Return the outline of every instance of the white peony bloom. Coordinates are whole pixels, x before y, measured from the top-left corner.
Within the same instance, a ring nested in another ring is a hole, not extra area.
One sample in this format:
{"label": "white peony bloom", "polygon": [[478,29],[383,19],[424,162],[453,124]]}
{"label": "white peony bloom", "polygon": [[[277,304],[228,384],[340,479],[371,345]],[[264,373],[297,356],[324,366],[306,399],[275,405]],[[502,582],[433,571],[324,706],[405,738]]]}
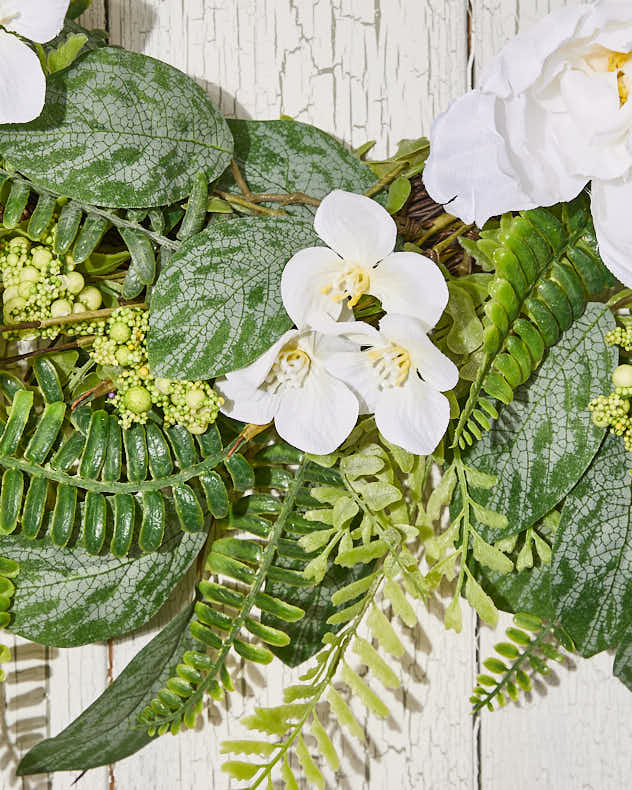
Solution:
{"label": "white peony bloom", "polygon": [[393,252],[397,234],[395,222],[384,208],[368,197],[336,189],[324,198],[315,215],[314,230],[327,246],[306,248],[294,255],[285,267],[281,288],[284,307],[297,326],[313,323],[325,314],[335,320],[350,317],[352,308],[366,292],[380,299],[385,311],[418,317],[430,328],[438,321],[448,301],[448,291],[443,275],[434,262],[414,252]]}
{"label": "white peony bloom", "polygon": [[434,124],[431,136],[431,154],[425,168],[424,182],[431,197],[466,222],[482,225],[493,215],[571,200],[592,180],[592,211],[603,261],[624,284],[632,285],[632,144],[632,5],[629,0],[599,0],[593,3],[564,8],[549,15],[533,29],[511,40],[489,67],[480,87],[456,101]]}
{"label": "white peony bloom", "polygon": [[264,424],[273,421],[280,436],[298,449],[315,454],[327,454],[332,452],[344,441],[356,424],[359,411],[358,400],[346,384],[334,377],[325,367],[331,355],[348,353],[356,348],[352,342],[340,336],[320,334],[309,329],[288,331],[265,353],[252,364],[229,374],[217,380],[215,387],[226,401],[220,410],[231,418],[255,424]]}
{"label": "white peony bloom", "polygon": [[19,36],[41,43],[49,42],[61,31],[70,0],[0,0],[0,124],[29,122],[38,117],[44,106],[46,85],[45,78],[38,56]]}
{"label": "white peony bloom", "polygon": [[363,350],[335,354],[329,357],[325,364],[332,373],[346,383],[358,396],[362,413],[374,413],[377,427],[386,439],[414,454],[425,455],[432,453],[445,433],[449,423],[450,409],[448,399],[441,393],[453,388],[458,380],[458,370],[455,364],[432,344],[423,325],[419,320],[406,316],[390,314],[381,319],[379,331],[359,322],[349,322],[346,326],[347,334],[363,346]]}

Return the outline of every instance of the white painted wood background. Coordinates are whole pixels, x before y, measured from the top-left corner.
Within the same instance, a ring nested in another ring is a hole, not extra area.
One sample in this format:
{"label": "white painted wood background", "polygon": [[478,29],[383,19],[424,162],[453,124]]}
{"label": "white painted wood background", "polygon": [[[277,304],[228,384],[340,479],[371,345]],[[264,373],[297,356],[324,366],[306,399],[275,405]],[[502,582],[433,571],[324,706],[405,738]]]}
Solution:
{"label": "white painted wood background", "polygon": [[[284,113],[320,126],[354,145],[377,138],[379,154],[391,150],[400,138],[428,133],[433,117],[475,80],[485,62],[514,31],[565,2],[558,0],[202,0],[96,0],[85,23],[110,29],[111,41],[167,61],[194,76],[229,115],[266,119]],[[606,655],[562,669],[525,704],[472,721],[467,700],[477,671],[478,656],[486,657],[499,635],[483,628],[478,635],[474,617],[466,618],[462,635],[446,634],[440,622],[441,603],[419,611],[421,626],[403,636],[408,652],[401,674],[404,691],[388,696],[394,715],[390,721],[367,720],[368,748],[344,742],[345,763],[337,777],[328,776],[329,786],[349,790],[505,790],[621,790],[632,786],[632,697],[611,675],[612,656]],[[95,699],[156,630],[149,628],[109,649],[105,644],[69,650],[39,648],[17,640],[4,691],[6,705],[0,716],[0,784],[3,790],[68,790],[79,774],[16,779],[15,767],[24,751],[44,736],[57,733]],[[274,664],[267,674],[267,689],[259,672],[246,674],[242,696],[235,692],[227,706],[208,709],[206,728],[174,738],[167,735],[135,756],[112,767],[91,771],[75,786],[81,790],[221,790],[228,784],[219,767],[219,741],[238,732],[238,718],[255,704],[277,703],[293,674]]]}

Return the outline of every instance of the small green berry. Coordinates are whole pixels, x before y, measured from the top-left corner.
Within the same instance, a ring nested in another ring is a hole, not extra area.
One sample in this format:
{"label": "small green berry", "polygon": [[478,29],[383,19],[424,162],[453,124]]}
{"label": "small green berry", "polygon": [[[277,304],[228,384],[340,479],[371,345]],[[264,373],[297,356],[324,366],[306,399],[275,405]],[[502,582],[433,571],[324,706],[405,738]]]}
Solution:
{"label": "small green berry", "polygon": [[111,339],[120,344],[127,342],[130,337],[131,333],[130,327],[126,324],[120,321],[116,321],[110,326],[109,335]]}
{"label": "small green berry", "polygon": [[85,281],[83,277],[79,272],[71,271],[65,277],[65,282],[67,290],[72,294],[77,295],[84,289]]}
{"label": "small green berry", "polygon": [[65,299],[58,299],[51,304],[51,316],[55,318],[65,316],[70,314],[72,310],[72,307],[69,301]]}
{"label": "small green berry", "polygon": [[46,269],[52,260],[53,256],[50,250],[43,247],[37,247],[32,252],[32,265],[42,270]]}
{"label": "small green berry", "polygon": [[151,410],[152,402],[150,394],[144,387],[137,386],[129,389],[124,396],[124,404],[127,409],[136,414],[141,414]]}
{"label": "small green berry", "polygon": [[18,290],[18,286],[10,286],[4,290],[3,295],[3,301],[5,304],[9,302],[15,298],[19,296]]}
{"label": "small green berry", "polygon": [[632,386],[632,365],[624,364],[616,368],[612,376],[613,382],[615,387],[628,387]]}
{"label": "small green berry", "polygon": [[36,288],[35,283],[28,281],[24,282],[20,282],[18,289],[18,295],[23,298],[27,299],[35,292]]}
{"label": "small green berry", "polygon": [[116,351],[115,356],[118,364],[124,367],[128,365],[130,361],[131,354],[129,350],[126,346],[122,346]]}
{"label": "small green berry", "polygon": [[28,282],[32,283],[36,283],[40,281],[41,277],[41,273],[38,269],[33,266],[25,266],[20,272],[19,276],[20,282],[24,283]]}
{"label": "small green berry", "polygon": [[87,286],[81,290],[78,296],[81,302],[85,304],[90,311],[97,310],[101,307],[102,301],[102,296],[100,291],[95,286]]}
{"label": "small green berry", "polygon": [[7,302],[4,306],[4,317],[7,322],[12,322],[13,318],[18,314],[26,307],[26,303],[25,299],[18,296]]}

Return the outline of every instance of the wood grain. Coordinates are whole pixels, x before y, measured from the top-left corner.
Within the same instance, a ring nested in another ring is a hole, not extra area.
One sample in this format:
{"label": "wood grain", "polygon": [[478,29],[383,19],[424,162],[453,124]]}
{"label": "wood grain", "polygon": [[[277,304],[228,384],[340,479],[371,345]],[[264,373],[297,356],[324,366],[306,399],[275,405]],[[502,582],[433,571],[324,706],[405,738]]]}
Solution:
{"label": "wood grain", "polygon": [[[376,138],[378,155],[392,150],[399,139],[428,133],[433,118],[478,77],[491,56],[516,30],[560,4],[553,0],[341,0],[96,0],[84,23],[109,29],[112,42],[164,59],[196,77],[229,116],[275,118],[282,113],[321,126],[352,145]],[[610,655],[558,671],[559,687],[551,684],[522,706],[472,720],[467,700],[478,669],[477,646],[487,656],[500,636],[485,629],[477,637],[475,617],[467,616],[462,635],[446,634],[441,624],[441,601],[418,611],[421,624],[412,633],[400,628],[408,652],[401,670],[403,691],[385,696],[394,713],[391,720],[367,719],[368,747],[334,738],[344,751],[344,764],[338,776],[327,775],[328,787],[344,790],[495,790],[586,789],[622,790],[630,785],[632,698],[610,674]],[[178,600],[138,634],[116,643],[111,656],[105,644],[72,650],[56,650],[27,645],[18,638],[7,684],[0,689],[6,700],[0,720],[0,789],[5,790],[69,790],[78,773],[17,780],[14,771],[20,756],[38,737],[57,733],[106,688],[109,673],[117,674],[178,607]],[[205,728],[176,737],[166,736],[117,766],[91,771],[73,787],[85,790],[224,790],[229,783],[219,769],[219,743],[241,732],[238,719],[256,704],[274,704],[297,675],[276,663],[265,672],[248,668],[227,704],[207,706]]]}

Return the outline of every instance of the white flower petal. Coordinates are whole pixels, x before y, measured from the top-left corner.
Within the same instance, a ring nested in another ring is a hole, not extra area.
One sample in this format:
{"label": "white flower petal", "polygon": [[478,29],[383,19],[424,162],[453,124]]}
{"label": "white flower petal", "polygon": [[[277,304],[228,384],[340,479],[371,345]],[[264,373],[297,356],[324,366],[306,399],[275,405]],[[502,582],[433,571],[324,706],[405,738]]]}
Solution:
{"label": "white flower petal", "polygon": [[556,124],[560,117],[569,118],[565,111],[562,115],[551,111],[529,94],[525,94],[497,105],[497,128],[507,143],[507,148],[516,176],[522,188],[535,206],[547,206],[573,199],[586,184],[587,179],[575,165],[579,158],[573,154],[574,146],[569,140],[569,131],[561,132]]}
{"label": "white flower petal", "polygon": [[339,318],[342,308],[342,303],[336,302],[328,295],[323,293],[322,289],[329,285],[332,279],[342,268],[342,259],[333,251],[326,247],[310,247],[299,251],[288,261],[282,274],[281,291],[284,307],[293,322],[299,327],[306,325],[314,315],[326,314],[335,319]]}
{"label": "white flower petal", "polygon": [[601,181],[593,179],[591,205],[600,254],[605,264],[620,282],[628,287],[632,287],[632,224],[630,220],[630,207],[632,203],[632,180]]}
{"label": "white flower petal", "polygon": [[362,321],[348,320],[334,321],[328,316],[315,317],[311,327],[316,330],[320,336],[328,336],[343,337],[354,344],[359,345],[374,345],[379,344],[381,335],[378,330],[374,327]]}
{"label": "white flower petal", "polygon": [[328,357],[325,363],[327,370],[334,376],[347,384],[359,400],[361,414],[374,413],[380,392],[378,378],[366,352],[357,351],[355,352],[346,352],[334,354]]}
{"label": "white flower petal", "polygon": [[617,83],[617,74],[613,72],[588,74],[575,70],[570,70],[560,79],[560,90],[567,112],[551,114],[551,120],[555,130],[552,136],[567,168],[588,178],[597,177],[604,179],[617,178],[627,173],[632,165],[632,153],[628,146],[629,130],[632,125],[632,101],[621,108]]}
{"label": "white flower petal", "polygon": [[375,413],[376,424],[381,434],[390,442],[418,455],[428,455],[434,451],[447,429],[450,415],[450,408],[447,398],[428,384],[415,377],[410,377],[404,386],[394,387],[383,390],[380,394]]}
{"label": "white flower petal", "polygon": [[226,400],[219,411],[234,419],[258,425],[263,425],[272,421],[276,413],[278,402],[278,397],[262,389],[252,385],[252,383],[242,377],[227,377],[216,380],[215,390]]}
{"label": "white flower petal", "polygon": [[418,370],[424,380],[440,391],[447,391],[452,389],[456,386],[459,376],[457,366],[435,346],[428,337],[423,324],[415,319],[405,316],[393,314],[387,314],[380,322],[380,330],[383,335],[409,351],[414,369]]}
{"label": "white flower petal", "polygon": [[386,257],[371,273],[370,292],[380,300],[385,311],[413,316],[421,320],[428,329],[432,328],[440,318],[448,302],[449,296],[447,285],[440,269],[433,261],[422,255],[412,252],[396,252]]}
{"label": "white flower petal", "polygon": [[296,329],[291,329],[285,333],[265,352],[259,358],[249,365],[231,372],[227,374],[226,378],[246,382],[253,387],[257,387],[263,383],[275,361],[278,354],[283,347],[292,340],[298,338],[300,334]]}
{"label": "white flower petal", "polygon": [[[541,76],[545,66],[549,65],[548,80],[560,71],[562,58],[557,56],[560,49],[574,38],[580,24],[586,17],[590,7],[585,5],[559,9],[548,15],[532,28],[509,40],[500,53],[489,65],[482,77],[482,89],[503,98],[516,95],[530,88]],[[547,64],[548,59],[557,59],[555,64]]]}
{"label": "white flower petal", "polygon": [[395,245],[397,232],[395,222],[385,209],[369,197],[340,190],[335,190],[324,198],[315,215],[314,228],[319,237],[345,260],[356,263],[361,266],[370,267],[393,251]]}
{"label": "white flower petal", "polygon": [[531,209],[537,205],[525,192],[509,156],[507,145],[496,126],[497,100],[495,96],[476,90],[468,93],[452,104],[449,109],[435,120],[431,132],[431,152],[424,171],[423,180],[428,193],[435,201],[444,205],[447,211],[466,222],[482,226],[489,218],[511,210]]}
{"label": "white flower petal", "polygon": [[[4,25],[8,30],[12,30],[28,39],[41,43],[48,42],[60,33],[71,0],[0,0],[0,19],[10,20]],[[1,72],[4,78],[4,71]]]}
{"label": "white flower petal", "polygon": [[632,48],[632,20],[630,16],[630,6],[628,0],[601,0],[592,6],[591,11],[585,18],[578,32],[578,38],[585,38],[591,37],[594,42],[615,52],[629,52]]}
{"label": "white flower petal", "polygon": [[33,120],[41,114],[44,105],[46,86],[45,78],[37,55],[24,43],[15,36],[0,30],[0,124],[15,123],[25,123]]}
{"label": "white flower petal", "polygon": [[279,404],[275,420],[275,426],[280,436],[295,447],[306,452],[325,455],[332,452],[341,445],[356,424],[359,408],[357,399],[345,384],[329,374],[323,369],[311,370],[301,388],[283,390],[279,396]]}

